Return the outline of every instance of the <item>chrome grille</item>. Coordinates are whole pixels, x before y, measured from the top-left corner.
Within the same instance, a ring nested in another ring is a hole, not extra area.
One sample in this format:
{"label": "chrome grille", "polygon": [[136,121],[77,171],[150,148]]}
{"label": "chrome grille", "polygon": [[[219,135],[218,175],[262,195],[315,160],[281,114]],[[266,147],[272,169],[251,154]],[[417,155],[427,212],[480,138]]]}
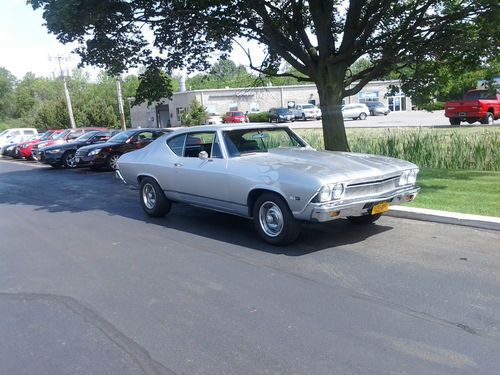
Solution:
{"label": "chrome grille", "polygon": [[396,176],[387,179],[371,181],[367,182],[348,185],[345,192],[344,198],[350,198],[367,197],[387,193],[396,190],[398,187],[397,183],[400,177]]}

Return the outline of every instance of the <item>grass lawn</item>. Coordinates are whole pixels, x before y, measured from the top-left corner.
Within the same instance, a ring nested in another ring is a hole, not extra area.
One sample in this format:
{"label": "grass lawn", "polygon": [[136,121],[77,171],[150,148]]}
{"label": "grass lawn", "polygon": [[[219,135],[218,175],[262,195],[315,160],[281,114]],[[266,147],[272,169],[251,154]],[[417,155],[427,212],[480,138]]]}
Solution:
{"label": "grass lawn", "polygon": [[460,170],[453,170],[422,168],[418,177],[418,184],[422,189],[414,202],[410,203],[410,206],[465,213],[500,217],[500,172],[491,172]]}

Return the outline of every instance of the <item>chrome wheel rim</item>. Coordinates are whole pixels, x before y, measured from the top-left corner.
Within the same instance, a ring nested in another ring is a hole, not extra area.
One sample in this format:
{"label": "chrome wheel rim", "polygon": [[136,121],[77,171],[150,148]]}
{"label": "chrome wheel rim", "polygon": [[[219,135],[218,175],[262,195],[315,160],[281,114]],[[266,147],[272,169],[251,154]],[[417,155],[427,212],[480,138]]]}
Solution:
{"label": "chrome wheel rim", "polygon": [[146,183],[143,187],[142,194],[142,198],[145,205],[148,209],[152,209],[155,207],[156,201],[156,193],[154,188],[150,183]]}
{"label": "chrome wheel rim", "polygon": [[117,161],[119,157],[119,155],[113,155],[110,157],[109,164],[111,168],[111,169],[116,170],[117,168]]}
{"label": "chrome wheel rim", "polygon": [[260,226],[265,234],[271,237],[275,237],[279,236],[283,229],[284,225],[284,220],[282,212],[280,208],[275,203],[270,201],[266,201],[260,206],[259,211],[259,220]]}
{"label": "chrome wheel rim", "polygon": [[75,168],[77,165],[75,158],[75,154],[73,153],[71,154],[69,154],[66,158],[66,165],[70,168]]}

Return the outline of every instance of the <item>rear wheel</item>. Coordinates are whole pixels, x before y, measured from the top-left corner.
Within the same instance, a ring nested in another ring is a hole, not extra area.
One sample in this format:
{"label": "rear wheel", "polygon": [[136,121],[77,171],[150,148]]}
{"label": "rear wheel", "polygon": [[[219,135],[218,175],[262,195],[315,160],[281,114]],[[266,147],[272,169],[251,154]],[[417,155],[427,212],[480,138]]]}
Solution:
{"label": "rear wheel", "polygon": [[481,122],[482,124],[491,125],[493,124],[494,120],[494,118],[493,113],[489,112],[487,112],[486,116],[484,118]]}
{"label": "rear wheel", "polygon": [[379,213],[374,215],[367,214],[369,215],[355,216],[349,216],[348,219],[352,222],[358,224],[369,224],[373,223],[379,219],[382,215],[382,213]]}
{"label": "rear wheel", "polygon": [[361,120],[365,120],[367,118],[367,114],[363,112],[361,114],[360,112],[359,119]]}
{"label": "rear wheel", "polygon": [[460,125],[460,121],[461,122],[459,118],[451,118],[449,119],[450,125],[455,126]]}
{"label": "rear wheel", "polygon": [[282,197],[274,193],[268,192],[259,196],[256,201],[253,208],[253,215],[254,225],[259,236],[267,243],[280,246],[287,245],[296,240],[300,232],[300,225],[293,216],[287,204]]}
{"label": "rear wheel", "polygon": [[172,203],[165,195],[161,188],[158,184],[154,179],[149,177],[145,177],[141,182],[139,192],[140,202],[143,209],[148,216],[155,217],[162,217],[166,215],[171,209]]}
{"label": "rear wheel", "polygon": [[75,157],[75,152],[73,151],[69,151],[63,155],[62,161],[63,165],[67,168],[75,168],[77,167],[77,163]]}
{"label": "rear wheel", "polygon": [[119,158],[121,155],[116,153],[112,153],[114,154],[109,155],[106,160],[106,166],[108,170],[117,170],[118,168],[117,162]]}

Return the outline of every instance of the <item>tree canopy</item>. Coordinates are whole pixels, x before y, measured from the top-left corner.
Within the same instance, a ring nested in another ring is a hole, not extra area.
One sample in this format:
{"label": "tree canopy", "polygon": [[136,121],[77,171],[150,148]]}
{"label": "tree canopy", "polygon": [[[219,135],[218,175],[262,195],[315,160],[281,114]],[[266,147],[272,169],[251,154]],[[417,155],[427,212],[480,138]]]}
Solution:
{"label": "tree canopy", "polygon": [[[299,80],[313,82],[317,85],[323,116],[323,130],[326,149],[347,150],[348,146],[340,108],[343,97],[356,94],[371,80],[379,78],[390,72],[411,66],[414,73],[419,73],[418,66],[453,58],[458,54],[462,65],[477,64],[484,58],[499,53],[498,0],[378,0],[352,0],[348,2],[333,0],[144,0],[137,1],[109,0],[74,0],[56,1],[48,0],[28,0],[34,8],[43,8],[47,27],[63,43],[76,41],[83,63],[104,67],[112,73],[119,73],[131,66],[143,65],[164,69],[170,75],[174,69],[208,70],[213,52],[220,51],[224,57],[231,51],[235,43],[245,39],[257,41],[266,49],[266,56],[261,65],[250,60],[250,67],[264,74],[292,76]],[[367,56],[372,64],[353,73],[350,68],[356,61]],[[296,72],[279,72],[283,61],[287,62]]]}

